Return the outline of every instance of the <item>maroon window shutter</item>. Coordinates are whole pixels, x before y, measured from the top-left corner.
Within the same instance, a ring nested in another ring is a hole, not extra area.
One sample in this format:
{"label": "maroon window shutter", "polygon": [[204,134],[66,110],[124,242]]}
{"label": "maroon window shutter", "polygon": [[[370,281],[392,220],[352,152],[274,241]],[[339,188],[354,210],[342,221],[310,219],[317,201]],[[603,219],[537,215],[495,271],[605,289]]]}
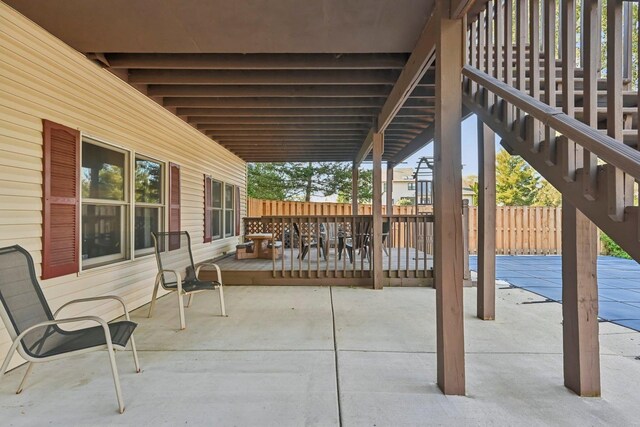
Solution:
{"label": "maroon window shutter", "polygon": [[211,177],[205,175],[204,180],[204,242],[207,243],[212,241],[212,186]]}
{"label": "maroon window shutter", "polygon": [[80,204],[79,190],[80,156],[80,132],[75,130],[43,119],[43,223],[42,280],[79,272],[80,259],[79,252],[79,226]]}
{"label": "maroon window shutter", "polygon": [[[181,198],[180,175],[180,166],[171,162],[169,165],[169,217],[168,232],[177,232],[181,231],[181,226],[180,203]],[[179,236],[176,238],[170,238],[169,245],[169,250],[178,249],[180,246],[180,240]]]}
{"label": "maroon window shutter", "polygon": [[240,198],[240,189],[237,185],[235,188],[235,235],[238,236],[241,234],[241,218],[240,205],[241,207]]}

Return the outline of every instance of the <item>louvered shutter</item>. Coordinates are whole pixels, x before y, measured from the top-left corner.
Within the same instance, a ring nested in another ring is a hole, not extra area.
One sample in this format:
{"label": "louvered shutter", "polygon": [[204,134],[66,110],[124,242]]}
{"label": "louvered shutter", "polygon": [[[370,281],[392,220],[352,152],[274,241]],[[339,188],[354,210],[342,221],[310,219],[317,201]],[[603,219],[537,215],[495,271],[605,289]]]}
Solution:
{"label": "louvered shutter", "polygon": [[[171,162],[169,165],[169,228],[169,232],[177,232],[181,231],[181,227],[180,202],[181,198],[180,175],[180,166]],[[169,250],[179,249],[180,245],[180,237],[178,236],[175,238],[170,238],[169,245]]]}
{"label": "louvered shutter", "polygon": [[205,175],[204,178],[204,242],[207,243],[212,241],[212,186],[211,177]]}
{"label": "louvered shutter", "polygon": [[80,160],[80,132],[76,130],[43,119],[43,223],[42,280],[78,272],[80,259],[79,252],[79,223],[80,207],[79,182]]}
{"label": "louvered shutter", "polygon": [[238,236],[241,234],[241,218],[240,205],[241,207],[240,198],[240,189],[237,185],[235,188],[235,235]]}

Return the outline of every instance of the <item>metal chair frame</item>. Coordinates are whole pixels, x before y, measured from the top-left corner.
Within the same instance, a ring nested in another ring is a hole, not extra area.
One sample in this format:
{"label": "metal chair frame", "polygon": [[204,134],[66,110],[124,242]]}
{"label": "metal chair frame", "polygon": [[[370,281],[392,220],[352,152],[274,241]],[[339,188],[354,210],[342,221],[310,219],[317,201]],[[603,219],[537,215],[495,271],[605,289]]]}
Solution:
{"label": "metal chair frame", "polygon": [[[148,318],[152,317],[155,306],[158,291],[160,286],[167,291],[177,293],[179,307],[180,329],[184,330],[186,327],[183,296],[188,296],[187,308],[191,306],[194,294],[207,291],[208,290],[197,290],[188,292],[183,289],[183,279],[181,273],[177,270],[167,269],[163,269],[160,258],[160,250],[158,242],[158,234],[170,234],[168,233],[157,233],[153,232],[152,235],[154,242],[154,249],[158,266],[158,272],[156,275],[153,293],[149,309]],[[186,260],[194,270],[196,279],[200,280],[199,275],[200,271],[203,267],[214,268],[217,274],[218,281],[218,285],[214,284],[214,288],[218,289],[222,316],[227,318],[225,306],[221,271],[218,265],[213,263],[203,263],[195,267],[191,249],[191,241],[189,233],[185,231],[179,231],[175,235],[185,235],[188,242],[189,260]],[[164,280],[164,274],[173,274],[176,279],[176,287],[167,287]]]}
{"label": "metal chair frame", "polygon": [[[10,317],[4,305],[0,303],[0,315],[13,342],[0,369],[0,378],[3,377],[16,350],[20,356],[27,361],[28,365],[24,376],[15,394],[20,394],[23,390],[27,380],[33,368],[33,363],[52,361],[94,351],[107,350],[117,398],[119,412],[123,413],[125,409],[115,357],[115,350],[124,350],[125,347],[112,343],[110,330],[107,321],[97,316],[84,316],[56,319],[61,310],[73,304],[104,300],[116,300],[122,305],[126,320],[130,321],[129,311],[124,300],[118,296],[110,295],[72,300],[62,305],[53,315],[54,319],[32,325],[18,334]],[[95,322],[104,329],[106,344],[43,357],[32,357],[21,344],[24,337],[35,329],[49,326],[83,322]],[[129,338],[137,374],[141,371],[133,334]],[[27,255],[31,268],[33,268],[33,262],[29,254],[22,248],[18,246],[19,250]],[[39,286],[36,279],[35,284]]]}

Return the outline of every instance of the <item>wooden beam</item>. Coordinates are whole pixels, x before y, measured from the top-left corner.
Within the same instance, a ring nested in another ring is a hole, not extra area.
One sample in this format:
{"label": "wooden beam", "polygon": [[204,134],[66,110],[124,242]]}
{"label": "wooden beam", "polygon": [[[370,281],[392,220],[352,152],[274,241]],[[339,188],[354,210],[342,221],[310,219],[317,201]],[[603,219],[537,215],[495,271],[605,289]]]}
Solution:
{"label": "wooden beam", "polygon": [[434,266],[436,293],[437,343],[437,383],[445,395],[465,395],[465,363],[463,305],[463,259],[462,224],[461,133],[460,124],[462,112],[462,96],[461,79],[463,38],[462,21],[449,19],[449,5],[447,0],[436,0],[437,44],[436,76],[437,91],[434,156],[435,160],[434,193],[434,212],[435,216],[434,229]]}
{"label": "wooden beam", "polygon": [[278,54],[274,53],[264,54],[244,54],[186,53],[182,54],[170,53],[106,53],[105,56],[111,68],[164,69],[173,69],[250,70],[306,70],[329,69],[402,69],[409,55],[403,53],[341,54]]}
{"label": "wooden beam", "polygon": [[387,162],[386,175],[386,215],[393,215],[393,187],[394,163]]}
{"label": "wooden beam", "polygon": [[[259,85],[197,85],[148,85],[148,96],[173,97],[218,97],[222,98],[247,97],[333,97],[386,97],[390,91],[389,85],[276,85],[271,86]],[[425,96],[431,93],[428,89],[419,92]]]}
{"label": "wooden beam", "polygon": [[373,147],[373,141],[374,131],[372,127],[369,132],[365,138],[359,150],[354,159],[354,165],[355,163],[358,167],[362,161],[366,158]]}
{"label": "wooden beam", "polygon": [[495,320],[495,289],[496,285],[495,268],[496,192],[495,133],[486,125],[478,119],[478,162],[479,166],[478,177],[478,245],[477,308],[477,317],[483,320]]}
{"label": "wooden beam", "polygon": [[163,70],[135,69],[129,71],[128,82],[140,84],[183,84],[238,85],[371,85],[392,85],[398,78],[399,72],[395,70],[230,70]]}
{"label": "wooden beam", "polygon": [[358,215],[358,200],[359,178],[359,165],[353,161],[352,166],[352,197],[351,201],[352,211],[352,215]]}
{"label": "wooden beam", "polygon": [[[202,107],[198,108],[178,108],[176,112],[178,116],[199,116],[222,117],[279,117],[283,116],[288,117],[311,116],[336,116],[340,117],[355,116],[373,116],[378,112],[378,108],[277,108],[211,108]],[[430,111],[430,109],[417,109],[408,109],[407,114],[418,114]]]}
{"label": "wooden beam", "polygon": [[249,130],[259,130],[267,132],[273,130],[298,130],[303,132],[312,131],[327,131],[350,130],[366,131],[371,128],[369,124],[347,123],[298,123],[280,124],[276,123],[250,124],[244,124],[240,123],[230,124],[226,123],[214,124],[198,124],[197,128],[201,130],[236,130],[240,131]]}
{"label": "wooden beam", "polygon": [[562,294],[564,385],[582,397],[601,396],[600,375],[598,316],[597,261],[598,250],[597,246],[597,228],[591,221],[572,205],[570,201],[563,197],[562,222],[562,269],[563,285]]}
{"label": "wooden beam", "polygon": [[416,135],[414,139],[408,144],[399,152],[392,159],[396,164],[400,163],[413,154],[433,141],[435,132],[435,126],[431,125]]}
{"label": "wooden beam", "polygon": [[410,57],[402,71],[396,83],[384,104],[378,117],[378,127],[377,132],[383,132],[393,119],[410,95],[415,96],[414,92],[418,84],[435,59],[436,36],[435,31],[436,26],[433,14],[427,18],[427,22]]}
{"label": "wooden beam", "polygon": [[[165,106],[170,107],[195,107],[218,108],[263,108],[267,109],[280,108],[356,108],[381,107],[387,97],[358,97],[354,98],[334,97],[316,97],[294,98],[272,97],[223,98],[219,97],[170,97],[163,100]],[[408,107],[434,107],[435,97],[431,98],[409,98],[404,106]]]}
{"label": "wooden beam", "polygon": [[349,137],[358,137],[360,138],[364,136],[364,132],[359,130],[311,130],[307,131],[289,130],[270,130],[221,130],[207,131],[207,134],[219,137],[237,137],[241,138],[254,137],[264,137],[271,138],[275,137],[290,138],[331,138],[348,136]]}
{"label": "wooden beam", "polygon": [[374,289],[382,289],[384,277],[383,270],[382,241],[382,159],[384,148],[384,136],[380,133],[374,133],[372,138],[373,142],[372,152],[373,150],[373,197],[372,204],[373,226],[373,243],[372,247],[373,279]]}
{"label": "wooden beam", "polygon": [[317,117],[313,116],[309,117],[221,117],[199,116],[189,116],[187,122],[197,124],[371,124],[373,120],[371,116],[322,117]]}
{"label": "wooden beam", "polygon": [[451,0],[450,13],[450,19],[460,19],[467,14],[467,12],[473,7],[477,0]]}

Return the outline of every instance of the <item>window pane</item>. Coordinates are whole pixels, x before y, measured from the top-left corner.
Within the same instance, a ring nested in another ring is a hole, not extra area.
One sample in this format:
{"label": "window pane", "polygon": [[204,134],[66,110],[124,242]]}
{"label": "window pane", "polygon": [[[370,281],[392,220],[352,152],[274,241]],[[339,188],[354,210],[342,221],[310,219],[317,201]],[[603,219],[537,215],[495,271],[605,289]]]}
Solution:
{"label": "window pane", "polygon": [[90,143],[84,142],[82,147],[83,151],[82,156],[82,172],[81,176],[82,184],[82,196],[86,198],[116,200],[124,200],[125,190],[125,181],[124,177],[125,165],[125,154],[99,146]]}
{"label": "window pane", "polygon": [[101,257],[111,255],[123,254],[123,238],[122,219],[124,210],[122,206],[89,205],[85,204],[82,207],[82,253],[83,260]]}
{"label": "window pane", "polygon": [[135,207],[135,251],[146,252],[140,250],[151,248],[153,247],[153,240],[151,234],[153,232],[158,232],[160,228],[161,208],[139,207]]}
{"label": "window pane", "polygon": [[136,159],[135,190],[136,202],[161,204],[162,200],[162,168],[160,163],[155,162],[143,159]]}
{"label": "window pane", "polygon": [[228,185],[225,185],[225,208],[228,209],[232,209],[234,208],[233,199],[233,187],[234,186],[226,184]]}
{"label": "window pane", "polygon": [[225,210],[225,237],[233,236],[234,232],[234,212],[230,210]]}
{"label": "window pane", "polygon": [[211,205],[215,208],[222,208],[222,183],[217,181],[212,181],[212,201],[213,205]]}
{"label": "window pane", "polygon": [[218,238],[222,237],[222,211],[220,210],[213,210],[212,213],[212,234],[213,238]]}

